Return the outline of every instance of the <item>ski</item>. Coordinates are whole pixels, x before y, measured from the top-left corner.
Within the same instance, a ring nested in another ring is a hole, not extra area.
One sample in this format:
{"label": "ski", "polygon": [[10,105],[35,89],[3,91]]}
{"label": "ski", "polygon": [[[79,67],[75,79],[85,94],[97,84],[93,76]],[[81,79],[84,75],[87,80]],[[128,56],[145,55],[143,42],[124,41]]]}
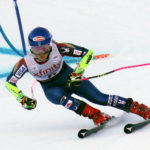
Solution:
{"label": "ski", "polygon": [[121,118],[123,117],[119,116],[121,117],[116,117],[112,116],[110,119],[105,121],[99,126],[88,129],[81,129],[78,133],[78,137],[80,138],[84,138],[89,136],[101,130],[106,127],[112,126],[118,124],[122,119]]}
{"label": "ski", "polygon": [[109,120],[104,122],[102,122],[104,123],[99,126],[89,129],[81,129],[78,133],[78,137],[80,138],[84,138],[94,133],[95,133],[105,127]]}
{"label": "ski", "polygon": [[145,120],[141,122],[133,124],[132,123],[125,125],[124,130],[125,133],[129,134],[135,131],[144,127],[149,124],[150,124],[150,119],[146,120]]}

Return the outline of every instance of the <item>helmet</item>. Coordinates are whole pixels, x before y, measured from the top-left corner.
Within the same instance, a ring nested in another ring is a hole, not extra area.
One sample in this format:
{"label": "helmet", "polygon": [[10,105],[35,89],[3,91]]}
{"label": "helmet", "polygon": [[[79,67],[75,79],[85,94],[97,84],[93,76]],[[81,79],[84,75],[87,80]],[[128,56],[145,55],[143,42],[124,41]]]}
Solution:
{"label": "helmet", "polygon": [[44,45],[49,44],[52,42],[52,36],[49,31],[45,28],[41,27],[37,27],[34,29],[29,33],[28,40],[30,46],[40,46]]}

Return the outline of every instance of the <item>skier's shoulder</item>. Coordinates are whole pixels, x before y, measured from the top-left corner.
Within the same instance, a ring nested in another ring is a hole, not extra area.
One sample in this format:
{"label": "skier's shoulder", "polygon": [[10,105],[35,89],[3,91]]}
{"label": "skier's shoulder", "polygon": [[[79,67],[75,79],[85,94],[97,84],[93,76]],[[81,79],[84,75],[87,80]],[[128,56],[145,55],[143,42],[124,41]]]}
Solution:
{"label": "skier's shoulder", "polygon": [[29,71],[28,70],[27,66],[24,60],[24,58],[21,58],[15,65],[12,71],[8,76],[6,80],[8,82],[14,85],[16,85],[17,81],[25,74],[25,72]]}
{"label": "skier's shoulder", "polygon": [[28,68],[24,58],[21,58],[15,65],[13,69],[13,73],[15,73],[15,75],[19,78],[26,72],[28,71]]}
{"label": "skier's shoulder", "polygon": [[25,60],[24,57],[22,58],[16,63],[14,68],[16,69],[22,67],[20,66],[25,66],[23,67],[27,68],[27,65]]}
{"label": "skier's shoulder", "polygon": [[73,44],[65,42],[61,42],[59,43],[55,41],[54,42],[58,48],[58,49],[61,48],[73,48],[74,50],[75,46],[74,48]]}

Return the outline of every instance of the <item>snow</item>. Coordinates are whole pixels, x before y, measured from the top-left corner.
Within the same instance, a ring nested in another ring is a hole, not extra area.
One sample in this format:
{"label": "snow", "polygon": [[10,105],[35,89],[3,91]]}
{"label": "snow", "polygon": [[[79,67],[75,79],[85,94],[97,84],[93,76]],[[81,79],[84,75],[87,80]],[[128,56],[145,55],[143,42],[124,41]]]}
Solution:
{"label": "snow", "polygon": [[[69,42],[93,49],[95,53],[111,53],[111,57],[101,60],[92,61],[88,67],[85,74],[87,76],[98,75],[121,67],[139,64],[150,63],[149,53],[150,43],[149,39],[150,31],[149,29],[150,25],[150,2],[147,0],[98,0],[57,0],[53,1],[45,0],[26,0],[22,1],[18,0],[18,4],[22,20],[26,45],[28,45],[27,40],[28,33],[36,26],[43,26],[48,28],[52,33],[55,40]],[[1,98],[0,105],[0,149],[5,150],[34,150],[50,150],[48,149],[58,150],[62,149],[67,150],[101,150],[99,149],[108,150],[134,150],[149,149],[150,125],[132,134],[128,135],[123,132],[124,125],[131,122],[138,122],[144,119],[133,114],[126,114],[120,124],[103,130],[85,139],[78,139],[77,132],[82,128],[89,128],[93,126],[93,122],[77,115],[73,112],[67,110],[61,106],[54,105],[47,100],[38,82],[34,89],[34,94],[38,102],[37,109],[30,111],[23,109],[13,96],[4,88],[5,78],[1,78],[0,94]],[[145,66],[132,69],[121,70],[100,78],[90,79],[103,93],[114,94],[126,97],[132,97],[133,99],[150,106],[149,98],[150,94],[149,90],[150,88],[150,66]],[[13,1],[14,0],[0,0],[0,22],[9,39],[17,48],[21,49],[21,44]],[[8,72],[20,58],[15,56],[0,54],[1,63],[0,72]],[[23,90],[28,96],[31,96],[30,88],[34,80],[28,73],[18,84],[19,88]],[[107,113],[112,115],[119,116],[125,112],[114,108],[96,105],[85,100],[86,102]],[[1,42],[0,47],[8,47],[0,35]]]}

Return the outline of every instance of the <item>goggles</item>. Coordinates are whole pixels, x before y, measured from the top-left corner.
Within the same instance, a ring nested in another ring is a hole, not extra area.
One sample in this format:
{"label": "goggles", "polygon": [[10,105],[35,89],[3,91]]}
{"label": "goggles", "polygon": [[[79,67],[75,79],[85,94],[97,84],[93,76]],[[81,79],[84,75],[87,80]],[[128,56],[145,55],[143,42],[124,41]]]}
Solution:
{"label": "goggles", "polygon": [[50,50],[50,45],[48,44],[40,46],[31,46],[31,52],[36,55],[43,53],[48,53]]}

